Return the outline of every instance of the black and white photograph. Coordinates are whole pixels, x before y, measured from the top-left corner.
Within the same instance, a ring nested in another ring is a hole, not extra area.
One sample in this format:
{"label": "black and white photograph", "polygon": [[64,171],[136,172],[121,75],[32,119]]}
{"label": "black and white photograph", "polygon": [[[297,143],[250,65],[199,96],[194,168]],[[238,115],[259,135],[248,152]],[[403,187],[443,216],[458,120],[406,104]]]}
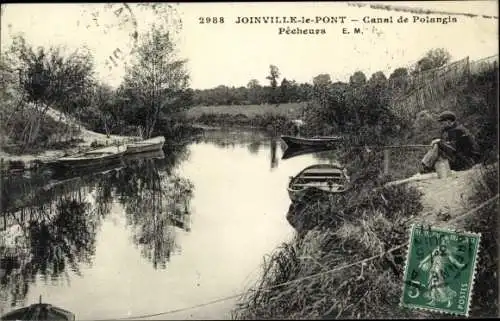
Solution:
{"label": "black and white photograph", "polygon": [[55,3],[1,3],[0,21],[0,320],[83,320],[408,319],[499,318],[499,271],[498,74],[499,47],[498,0],[466,1],[139,2]]}

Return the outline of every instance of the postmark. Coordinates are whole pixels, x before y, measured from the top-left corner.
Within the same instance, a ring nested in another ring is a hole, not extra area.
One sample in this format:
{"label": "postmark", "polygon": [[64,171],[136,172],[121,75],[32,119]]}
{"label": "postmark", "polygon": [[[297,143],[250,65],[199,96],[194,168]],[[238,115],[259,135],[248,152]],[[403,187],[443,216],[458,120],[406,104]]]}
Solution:
{"label": "postmark", "polygon": [[403,282],[403,289],[400,305],[407,308],[420,309],[468,317],[470,307],[480,242],[481,234],[468,232],[461,232],[432,227],[425,227],[421,225],[412,225],[410,233],[410,238]]}
{"label": "postmark", "polygon": [[104,6],[104,10],[94,10],[90,12],[91,22],[84,26],[88,29],[92,28],[101,33],[111,40],[114,36],[110,34],[111,29],[117,29],[127,32],[126,41],[109,52],[105,60],[105,65],[110,71],[121,63],[126,65],[126,59],[134,53],[137,47],[139,35],[138,26],[138,21],[134,12],[128,3],[109,3]]}

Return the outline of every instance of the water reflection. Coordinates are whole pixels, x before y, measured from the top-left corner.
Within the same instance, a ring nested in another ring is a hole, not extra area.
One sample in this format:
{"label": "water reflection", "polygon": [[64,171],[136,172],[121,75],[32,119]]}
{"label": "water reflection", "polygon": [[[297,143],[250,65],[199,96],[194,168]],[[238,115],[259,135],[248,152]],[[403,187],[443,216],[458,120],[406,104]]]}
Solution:
{"label": "water reflection", "polygon": [[141,248],[142,255],[153,263],[154,268],[165,268],[171,254],[175,249],[175,227],[189,231],[189,202],[192,196],[193,186],[188,180],[161,172],[156,159],[146,159],[128,164],[118,174],[113,182],[116,187],[117,194],[124,207],[128,224],[132,226],[134,244]]}
{"label": "water reflection", "polygon": [[46,216],[42,220],[32,219],[28,224],[28,244],[30,252],[30,261],[27,266],[33,279],[40,273],[46,281],[49,276],[55,281],[68,268],[79,275],[79,264],[84,263],[91,263],[91,259],[95,253],[95,239],[96,229],[98,222],[92,214],[90,210],[90,203],[85,201],[79,201],[74,198],[61,198],[56,205],[56,216],[52,218]]}
{"label": "water reflection", "polygon": [[79,274],[79,264],[90,263],[95,251],[95,238],[98,221],[90,210],[90,203],[78,199],[76,193],[61,195],[51,202],[24,209],[16,213],[3,213],[11,216],[15,222],[2,232],[0,251],[0,259],[2,263],[0,271],[0,284],[2,295],[2,301],[14,306],[19,302],[23,302],[29,288],[29,284],[39,278],[46,282],[52,281],[52,283],[64,281],[69,282],[67,269],[71,269],[75,274]]}
{"label": "water reflection", "polygon": [[170,151],[160,158],[128,158],[118,167],[98,173],[77,173],[65,174],[43,171],[33,174],[28,178],[20,176],[2,177],[1,192],[1,206],[3,222],[0,226],[0,314],[6,313],[7,304],[12,307],[25,305],[24,301],[29,290],[30,285],[40,280],[48,284],[69,283],[71,279],[70,275],[80,275],[82,265],[91,266],[96,248],[96,234],[102,221],[110,214],[114,203],[122,204],[134,244],[140,247],[144,258],[150,261],[155,268],[164,268],[175,248],[175,227],[189,231],[189,205],[192,194],[193,186],[189,181],[173,174],[173,170],[188,154],[185,148],[178,147],[176,151]]}
{"label": "water reflection", "polygon": [[273,137],[271,138],[270,147],[270,155],[271,165],[271,169],[273,169],[277,167],[279,163],[277,155],[278,138],[277,137]]}
{"label": "water reflection", "polygon": [[207,130],[197,139],[197,143],[210,143],[216,146],[224,148],[246,147],[250,154],[257,155],[262,148],[269,147],[270,169],[274,170],[279,164],[278,147],[281,153],[285,148],[284,144],[280,140],[279,136],[258,130],[244,130],[221,129],[219,130]]}
{"label": "water reflection", "polygon": [[[119,167],[107,168],[100,173],[46,173],[22,179],[16,184],[12,178],[2,192],[11,198],[7,204],[3,204],[8,229],[0,233],[0,276],[5,278],[0,293],[0,313],[9,312],[11,302],[20,307],[38,301],[39,295],[43,295],[43,300],[74,312],[79,320],[117,319],[184,308],[241,292],[259,273],[263,255],[270,252],[295,232],[284,216],[290,204],[286,189],[289,177],[305,167],[320,162],[309,154],[281,162],[282,143],[278,138],[273,144],[270,135],[250,132],[233,132],[225,133],[205,132],[206,143],[167,147],[162,160],[151,157],[127,158]],[[56,206],[59,200],[67,200],[64,211],[73,209],[87,223],[72,223],[74,228],[88,239],[87,245],[80,245],[80,251],[73,249],[77,232],[62,232],[53,222],[61,208]],[[172,319],[219,319],[233,306],[231,301],[222,304],[158,317]],[[51,251],[57,242],[66,244],[82,277],[77,277],[65,256],[65,265],[53,273],[54,268],[49,264],[58,264]],[[48,276],[45,282],[40,272],[34,277],[23,268],[37,246],[46,249],[38,252],[38,256],[44,258]],[[44,215],[48,217],[45,222],[51,241],[44,243],[39,238],[32,246],[31,238],[42,228],[38,226],[31,237],[27,222],[32,219],[36,222],[43,222]],[[234,143],[234,148],[227,144],[216,145],[211,140]],[[41,204],[47,214],[40,213]],[[177,256],[181,244],[183,254]],[[70,205],[74,202],[85,206]],[[60,274],[53,279],[51,274]],[[0,230],[4,227],[0,220]]]}
{"label": "water reflection", "polygon": [[263,143],[259,140],[257,140],[250,143],[249,143],[247,148],[250,153],[254,155],[257,155],[259,151],[262,144]]}

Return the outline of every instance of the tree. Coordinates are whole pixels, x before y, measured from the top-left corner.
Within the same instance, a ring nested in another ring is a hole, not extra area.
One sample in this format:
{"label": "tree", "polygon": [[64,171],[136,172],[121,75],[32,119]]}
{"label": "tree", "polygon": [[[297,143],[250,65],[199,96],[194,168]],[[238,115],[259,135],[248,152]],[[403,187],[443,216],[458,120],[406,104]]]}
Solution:
{"label": "tree", "polygon": [[262,92],[262,88],[259,83],[257,79],[251,79],[247,85],[248,91],[248,101],[253,104],[258,104],[262,103],[264,96],[263,98]]}
{"label": "tree", "polygon": [[374,84],[386,84],[384,83],[388,80],[387,79],[385,75],[382,71],[378,71],[378,72],[373,73],[371,77],[370,78],[369,83]]}
{"label": "tree", "polygon": [[281,103],[285,103],[289,102],[290,98],[289,96],[290,86],[290,82],[285,78],[284,77],[280,85],[280,89],[279,102]]}
{"label": "tree", "polygon": [[313,87],[311,84],[307,83],[301,83],[298,87],[298,94],[300,98],[301,101],[307,101],[311,99],[313,94]]}
{"label": "tree", "polygon": [[318,87],[322,87],[329,86],[331,83],[331,78],[329,74],[320,74],[313,78],[313,86]]}
{"label": "tree", "polygon": [[392,89],[405,89],[408,83],[408,79],[409,73],[407,68],[399,67],[401,68],[396,68],[391,74],[389,78],[389,83]]}
{"label": "tree", "polygon": [[328,94],[329,88],[331,84],[331,79],[329,74],[320,74],[313,78],[313,97],[319,101],[320,105],[325,106],[328,104]]}
{"label": "tree", "polygon": [[279,76],[280,78],[280,73],[278,67],[274,65],[270,65],[270,74],[266,77],[270,82],[270,87],[269,102],[275,104],[273,103],[277,103],[277,98],[278,94],[276,88],[277,90],[277,83]]}
{"label": "tree", "polygon": [[255,79],[253,79],[249,81],[247,85],[247,88],[252,89],[256,88],[260,86],[259,81]]}
{"label": "tree", "polygon": [[189,76],[185,68],[186,60],[178,60],[175,54],[175,45],[163,28],[154,26],[145,34],[136,51],[136,58],[131,67],[126,69],[123,85],[126,98],[130,99],[131,106],[135,106],[136,124],[142,126],[146,137],[149,138],[152,134],[159,117],[177,112],[184,108],[179,102],[183,100],[183,96],[188,87]]}
{"label": "tree", "polygon": [[108,136],[114,128],[119,126],[122,115],[120,108],[122,105],[117,102],[116,99],[114,90],[108,85],[100,83],[95,85],[95,92],[93,96],[92,103],[97,109],[106,133]]}
{"label": "tree", "polygon": [[288,87],[287,92],[288,102],[295,102],[300,101],[299,92],[299,88],[297,82],[294,80],[288,82]]}
{"label": "tree", "polygon": [[350,85],[357,87],[364,85],[366,82],[366,77],[364,73],[360,71],[357,71],[351,76],[349,81]]}
{"label": "tree", "polygon": [[48,108],[53,107],[67,113],[73,112],[78,108],[87,104],[90,98],[91,90],[94,84],[93,59],[89,51],[77,50],[65,56],[60,47],[43,48],[39,46],[36,50],[25,41],[22,36],[16,36],[9,50],[9,54],[16,60],[16,68],[19,73],[19,80],[25,102],[32,104],[32,113],[27,125],[23,134],[25,145],[31,144],[37,136],[42,122]]}
{"label": "tree", "polygon": [[441,67],[447,64],[451,59],[451,55],[446,49],[442,48],[435,48],[437,49],[432,49],[427,52],[417,63],[414,69],[413,73],[415,74],[423,71]]}
{"label": "tree", "polygon": [[407,77],[408,75],[408,69],[403,67],[399,67],[401,68],[396,68],[391,74],[389,78],[390,80],[402,77]]}

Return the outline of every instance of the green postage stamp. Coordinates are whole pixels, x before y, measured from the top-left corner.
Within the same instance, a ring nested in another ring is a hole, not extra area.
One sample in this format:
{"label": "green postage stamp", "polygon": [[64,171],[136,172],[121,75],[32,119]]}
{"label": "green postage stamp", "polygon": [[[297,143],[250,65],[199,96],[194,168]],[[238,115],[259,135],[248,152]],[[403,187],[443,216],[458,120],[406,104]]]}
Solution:
{"label": "green postage stamp", "polygon": [[411,229],[408,252],[405,269],[401,306],[464,316],[468,317],[479,249],[480,234],[465,232],[458,232],[437,228],[413,225]]}

